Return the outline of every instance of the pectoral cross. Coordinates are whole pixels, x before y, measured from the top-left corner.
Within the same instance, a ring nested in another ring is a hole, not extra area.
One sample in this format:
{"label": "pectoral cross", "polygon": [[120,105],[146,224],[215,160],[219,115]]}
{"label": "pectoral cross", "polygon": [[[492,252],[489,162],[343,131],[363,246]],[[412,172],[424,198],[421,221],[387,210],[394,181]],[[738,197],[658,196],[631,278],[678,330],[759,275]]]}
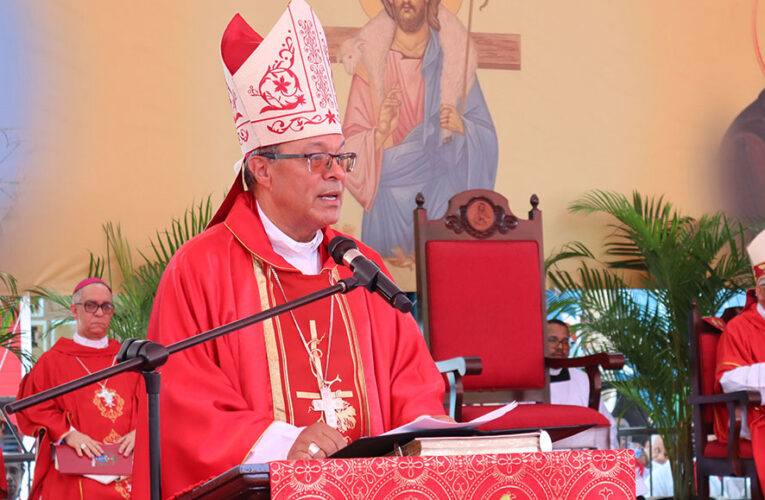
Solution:
{"label": "pectoral cross", "polygon": [[297,398],[304,399],[312,399],[312,408],[316,411],[322,411],[324,414],[324,419],[326,424],[334,428],[338,428],[337,411],[343,409],[345,403],[343,398],[349,398],[353,396],[352,391],[332,391],[330,386],[320,388],[320,393],[316,393],[297,391]]}
{"label": "pectoral cross", "polygon": [[101,389],[101,391],[96,394],[99,398],[103,399],[104,404],[107,408],[111,408],[115,405],[114,400],[115,393],[107,389],[104,384]]}
{"label": "pectoral cross", "polygon": [[338,426],[336,410],[339,410],[343,408],[344,404],[342,399],[333,397],[331,390],[327,387],[325,387],[320,390],[321,396],[321,400],[313,400],[312,403],[314,410],[324,412],[325,423],[331,427],[336,428]]}
{"label": "pectoral cross", "polygon": [[310,344],[312,371],[316,377],[320,393],[297,391],[296,397],[302,399],[312,399],[312,408],[316,411],[320,411],[324,413],[324,419],[326,424],[334,428],[338,428],[337,410],[342,410],[344,406],[344,402],[342,398],[349,398],[353,396],[352,391],[332,391],[330,385],[336,381],[340,381],[339,377],[329,382],[325,381],[321,363],[322,354],[318,347],[320,340],[318,337],[315,321],[311,320],[309,324],[311,336]]}

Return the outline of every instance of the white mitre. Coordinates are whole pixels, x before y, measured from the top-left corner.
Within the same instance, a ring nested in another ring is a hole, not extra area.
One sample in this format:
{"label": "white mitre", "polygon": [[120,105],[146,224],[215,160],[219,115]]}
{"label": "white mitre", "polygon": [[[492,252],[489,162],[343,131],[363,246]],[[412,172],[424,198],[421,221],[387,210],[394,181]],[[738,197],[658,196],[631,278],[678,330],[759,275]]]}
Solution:
{"label": "white mitre", "polygon": [[765,281],[765,231],[762,231],[753,239],[747,247],[747,251],[751,262],[756,283],[759,285],[761,281]]}
{"label": "white mitre", "polygon": [[238,178],[242,162],[248,153],[257,148],[327,134],[342,134],[342,130],[326,38],[321,24],[311,7],[303,0],[293,0],[264,39],[252,29],[238,13],[232,18],[224,32],[221,43],[221,57],[238,139],[243,157],[235,165],[237,177],[232,188],[210,224],[223,221],[235,198],[244,188]]}

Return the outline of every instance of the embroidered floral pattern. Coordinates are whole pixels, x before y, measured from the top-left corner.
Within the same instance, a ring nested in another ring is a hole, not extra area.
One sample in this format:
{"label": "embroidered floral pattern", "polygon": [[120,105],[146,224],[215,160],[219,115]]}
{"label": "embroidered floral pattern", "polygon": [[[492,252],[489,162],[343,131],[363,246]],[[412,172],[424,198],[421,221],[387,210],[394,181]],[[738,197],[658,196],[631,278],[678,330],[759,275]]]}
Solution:
{"label": "embroidered floral pattern", "polygon": [[125,478],[121,480],[114,483],[115,490],[119,493],[122,498],[126,499],[130,499],[132,494],[132,482],[131,478]]}
{"label": "embroidered floral pattern", "polygon": [[246,143],[249,139],[249,132],[248,130],[244,128],[240,128],[237,132],[237,136],[239,140],[240,145]]}
{"label": "embroidered floral pattern", "polygon": [[409,457],[387,457],[317,461],[308,460],[278,461],[269,463],[272,499],[288,499],[295,500],[321,497],[327,499],[378,499],[401,498],[432,499],[451,498],[474,499],[512,499],[523,500],[540,498],[613,500],[617,498],[635,498],[635,456],[628,450],[596,450],[586,451],[461,456]]}
{"label": "embroidered floral pattern", "polygon": [[306,125],[316,125],[324,122],[335,123],[339,117],[330,110],[323,115],[317,114],[310,118],[303,116],[294,117],[288,121],[281,120],[277,120],[267,126],[267,129],[274,133],[281,134],[288,130],[297,131],[303,130]]}
{"label": "embroidered floral pattern", "polygon": [[318,100],[319,106],[325,108],[329,107],[337,109],[336,99],[332,87],[331,77],[328,73],[328,66],[326,63],[329,59],[324,57],[328,54],[324,46],[319,47],[319,37],[317,31],[313,22],[309,20],[300,20],[298,22],[305,52],[315,89]]}
{"label": "embroidered floral pattern", "polygon": [[244,116],[238,111],[237,107],[237,103],[238,99],[237,95],[227,84],[228,94],[230,104],[232,108],[232,112],[234,115],[235,124],[241,118]]}
{"label": "embroidered floral pattern", "polygon": [[112,444],[117,442],[122,436],[119,434],[113,429],[111,429],[110,433],[103,439],[103,443],[108,444]]}
{"label": "embroidered floral pattern", "polygon": [[271,111],[283,111],[295,109],[299,105],[304,104],[306,100],[297,77],[293,70],[295,59],[295,48],[292,36],[287,36],[280,49],[276,60],[269,66],[260,81],[256,90],[251,84],[247,91],[250,96],[262,98],[267,105],[260,109],[260,113]]}

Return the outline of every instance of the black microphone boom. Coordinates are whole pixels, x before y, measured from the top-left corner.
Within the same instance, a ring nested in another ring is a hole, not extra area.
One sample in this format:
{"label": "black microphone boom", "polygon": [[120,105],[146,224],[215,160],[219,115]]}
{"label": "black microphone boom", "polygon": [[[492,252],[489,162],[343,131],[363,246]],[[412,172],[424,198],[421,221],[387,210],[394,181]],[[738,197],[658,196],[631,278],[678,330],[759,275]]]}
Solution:
{"label": "black microphone boom", "polygon": [[354,274],[362,285],[371,291],[379,293],[393,307],[403,312],[410,312],[413,304],[402,290],[380,270],[378,266],[359,251],[355,242],[349,238],[342,236],[337,236],[330,241],[328,247],[329,253],[337,264],[345,265],[353,270]]}

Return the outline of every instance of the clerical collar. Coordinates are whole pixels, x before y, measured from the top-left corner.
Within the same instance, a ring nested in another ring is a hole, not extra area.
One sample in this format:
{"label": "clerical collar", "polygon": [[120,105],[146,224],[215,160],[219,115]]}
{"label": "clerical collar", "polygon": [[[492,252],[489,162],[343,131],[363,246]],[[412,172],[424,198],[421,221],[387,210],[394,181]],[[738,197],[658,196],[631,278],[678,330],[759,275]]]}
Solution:
{"label": "clerical collar", "polygon": [[74,333],[73,337],[73,341],[78,344],[84,346],[97,349],[103,349],[108,347],[109,340],[107,336],[102,337],[101,339],[95,340],[89,339],[83,336],[79,335],[79,333]]}
{"label": "clerical collar", "polygon": [[287,235],[274,224],[265,214],[259,205],[256,200],[257,210],[267,235],[275,252],[282,257],[289,263],[306,275],[317,275],[321,270],[319,247],[323,240],[323,233],[318,229],[315,236],[310,242],[298,242]]}
{"label": "clerical collar", "polygon": [[559,382],[566,381],[570,380],[570,374],[568,368],[550,368],[550,381],[551,383],[555,382]]}

